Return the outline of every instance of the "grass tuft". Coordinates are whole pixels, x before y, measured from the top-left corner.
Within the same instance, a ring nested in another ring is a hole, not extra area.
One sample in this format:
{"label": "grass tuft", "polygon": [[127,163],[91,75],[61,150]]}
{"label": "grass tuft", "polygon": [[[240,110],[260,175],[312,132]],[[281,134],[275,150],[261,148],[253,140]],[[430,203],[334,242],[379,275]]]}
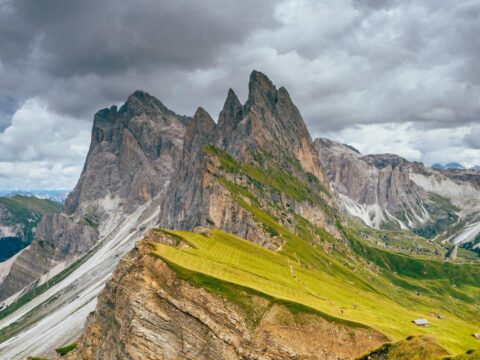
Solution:
{"label": "grass tuft", "polygon": [[60,356],[64,356],[69,353],[77,349],[78,346],[77,343],[73,343],[68,345],[67,346],[55,349],[55,350]]}

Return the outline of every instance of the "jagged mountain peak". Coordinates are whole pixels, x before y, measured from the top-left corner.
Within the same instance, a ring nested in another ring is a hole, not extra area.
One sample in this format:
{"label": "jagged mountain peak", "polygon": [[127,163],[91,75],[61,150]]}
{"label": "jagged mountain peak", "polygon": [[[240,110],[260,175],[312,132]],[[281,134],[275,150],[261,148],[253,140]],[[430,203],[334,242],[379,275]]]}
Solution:
{"label": "jagged mountain peak", "polygon": [[208,112],[204,109],[202,107],[198,107],[187,129],[189,131],[195,133],[213,132],[216,128],[215,122]]}
{"label": "jagged mountain peak", "polygon": [[164,114],[172,116],[176,114],[162,103],[160,100],[155,97],[144,91],[137,90],[130,95],[125,103],[119,110],[120,113],[126,113],[132,116],[138,116],[144,114],[151,116],[157,114]]}
{"label": "jagged mountain peak", "polygon": [[274,107],[277,100],[277,90],[275,86],[271,80],[264,74],[258,71],[254,70],[250,75],[249,86],[249,91],[248,100],[246,105],[252,105],[256,103],[264,104],[264,103],[272,107]]}
{"label": "jagged mountain peak", "polygon": [[383,154],[371,154],[363,156],[362,159],[370,165],[374,166],[378,169],[382,169],[389,166],[395,168],[407,163],[410,163],[406,159],[398,155],[389,153]]}
{"label": "jagged mountain peak", "polygon": [[224,105],[224,109],[227,107],[236,106],[240,106],[242,105],[238,98],[238,97],[235,92],[232,88],[229,88],[227,95],[227,97]]}
{"label": "jagged mountain peak", "polygon": [[[253,71],[250,76],[248,99],[242,108],[233,90],[229,92],[225,105],[220,115],[219,122],[220,127],[225,135],[231,135],[235,142],[242,141],[241,147],[257,146],[271,153],[281,148],[292,155],[301,147],[313,145],[307,128],[298,109],[294,104],[285,88],[281,86],[278,90],[271,80],[264,74],[258,71]],[[236,128],[235,134],[231,131]],[[234,148],[239,149],[234,143]],[[241,126],[237,125],[242,122]],[[223,142],[232,143],[231,141]]]}
{"label": "jagged mountain peak", "polygon": [[200,119],[207,117],[207,118],[211,118],[210,114],[202,107],[198,107],[194,115],[193,119],[198,118],[202,118]]}
{"label": "jagged mountain peak", "polygon": [[224,104],[222,112],[225,112],[233,115],[236,111],[241,110],[243,106],[242,105],[236,94],[233,89],[230,88],[228,92],[227,97]]}
{"label": "jagged mountain peak", "polygon": [[230,88],[227,95],[223,108],[219,115],[218,124],[222,134],[227,134],[234,130],[239,122],[242,120],[243,114],[243,106],[239,100],[235,92]]}

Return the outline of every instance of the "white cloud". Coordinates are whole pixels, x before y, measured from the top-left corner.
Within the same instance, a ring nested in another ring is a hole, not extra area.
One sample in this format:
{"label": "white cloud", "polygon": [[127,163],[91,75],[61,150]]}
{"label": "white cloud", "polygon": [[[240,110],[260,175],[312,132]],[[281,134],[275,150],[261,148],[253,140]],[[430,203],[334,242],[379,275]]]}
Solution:
{"label": "white cloud", "polygon": [[473,131],[470,126],[466,126],[449,129],[419,129],[412,123],[399,124],[392,123],[388,124],[378,124],[362,125],[321,135],[353,146],[364,154],[395,153],[411,161],[420,161],[430,165],[436,162],[445,163],[457,161],[468,167],[480,164],[480,149],[471,149],[464,146],[462,139]]}
{"label": "white cloud", "polygon": [[[469,133],[465,135],[465,139],[466,145],[470,146],[472,148],[477,150],[480,149],[480,125],[476,125],[478,126],[473,127]],[[480,159],[478,161],[480,164]]]}
{"label": "white cloud", "polygon": [[74,186],[80,174],[87,151],[90,139],[90,123],[66,116],[61,116],[49,110],[47,106],[35,99],[30,99],[21,106],[13,115],[10,126],[0,133],[0,189],[11,189],[70,188]]}

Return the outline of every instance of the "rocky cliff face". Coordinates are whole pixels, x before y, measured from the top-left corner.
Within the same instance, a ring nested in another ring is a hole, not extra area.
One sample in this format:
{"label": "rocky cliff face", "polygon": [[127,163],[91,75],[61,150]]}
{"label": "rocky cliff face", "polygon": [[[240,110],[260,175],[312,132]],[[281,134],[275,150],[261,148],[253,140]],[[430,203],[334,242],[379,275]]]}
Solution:
{"label": "rocky cliff face", "polygon": [[326,139],[316,139],[315,144],[319,156],[326,170],[328,180],[340,206],[349,214],[360,219],[367,225],[378,228],[413,230],[418,234],[428,238],[439,237],[443,240],[459,243],[467,243],[474,241],[476,234],[480,233],[478,204],[474,199],[480,199],[480,193],[478,183],[480,176],[472,170],[435,170],[425,167],[422,163],[410,162],[394,154],[363,155],[349,146]]}
{"label": "rocky cliff face", "polygon": [[[334,202],[327,189],[328,185],[312,141],[301,115],[284,88],[277,89],[264,74],[254,71],[250,76],[248,101],[242,106],[233,90],[229,90],[223,109],[219,115],[218,125],[201,107],[196,113],[187,130],[184,140],[183,155],[179,170],[168,193],[172,194],[171,200],[166,201],[160,216],[159,224],[164,227],[186,229],[192,229],[196,226],[214,226],[241,236],[273,249],[279,245],[274,239],[257,226],[254,218],[233,200],[231,192],[226,189],[225,183],[219,183],[218,179],[225,179],[236,186],[247,188],[255,194],[254,184],[247,182],[247,176],[241,176],[241,172],[234,174],[219,161],[217,152],[221,153],[239,164],[245,164],[260,171],[271,172],[273,167],[280,169],[285,173],[309,183],[313,181],[312,190],[319,194],[323,205],[312,206],[307,199],[280,199],[283,208],[299,212],[315,224],[324,226],[335,235],[339,236],[333,216],[326,213],[325,206],[331,210]],[[278,193],[272,194],[272,198],[280,197]],[[210,145],[210,151],[205,150]],[[258,198],[265,198],[264,194]]]}
{"label": "rocky cliff face", "polygon": [[31,246],[27,249],[15,260],[1,285],[0,300],[3,300],[25,288],[35,286],[40,277],[61,263],[69,263],[78,256],[85,253],[100,240],[105,238],[133,211],[146,204],[168,187],[170,181],[177,170],[183,145],[183,137],[189,118],[178,115],[169,110],[158,100],[146,93],[138,91],[129,97],[126,103],[119,110],[116,106],[99,111],[94,118],[91,143],[83,171],[76,187],[66,200],[64,213],[44,217],[39,224],[39,230]]}
{"label": "rocky cliff face", "polygon": [[[138,91],[129,97],[126,103],[119,109],[115,106],[100,111],[95,115],[90,148],[80,180],[72,193],[66,198],[65,207],[67,215],[85,211],[96,220],[101,221],[105,211],[98,204],[99,199],[110,199],[114,201],[128,213],[140,205],[152,199],[171,178],[176,169],[182,149],[184,132],[189,118],[175,114],[164,106],[160,101],[146,93]],[[107,211],[109,204],[103,204]]]}
{"label": "rocky cliff face", "polygon": [[349,147],[324,139],[317,139],[315,143],[319,155],[327,169],[327,175],[334,190],[338,192],[339,197],[348,212],[359,217],[368,225],[380,228],[383,224],[403,229],[413,228],[429,221],[429,212],[424,208],[433,205],[428,199],[428,193],[409,179],[409,173],[417,164],[410,163],[401,157],[392,154],[372,155],[363,156]]}
{"label": "rocky cliff face", "polygon": [[224,298],[194,285],[180,277],[160,259],[150,255],[152,249],[149,243],[154,242],[169,243],[173,240],[152,231],[136,248],[123,259],[99,298],[97,308],[87,321],[87,326],[78,343],[79,347],[69,358],[78,359],[229,359],[350,359],[386,341],[385,337],[373,330],[352,327],[331,322],[311,313],[293,313],[284,306],[272,303],[266,298],[259,296],[251,299],[256,312],[254,322],[251,313]]}

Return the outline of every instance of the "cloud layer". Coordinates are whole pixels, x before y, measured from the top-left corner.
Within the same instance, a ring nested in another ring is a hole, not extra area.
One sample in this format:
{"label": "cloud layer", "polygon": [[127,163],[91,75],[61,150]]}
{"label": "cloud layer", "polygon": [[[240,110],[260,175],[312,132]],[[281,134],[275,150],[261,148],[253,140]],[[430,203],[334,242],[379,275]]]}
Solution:
{"label": "cloud layer", "polygon": [[[199,104],[203,106],[215,117],[219,112],[229,87],[233,88],[245,99],[248,76],[252,69],[264,71],[276,83],[287,87],[314,135],[347,139],[363,149],[404,153],[408,157],[430,163],[454,160],[474,164],[479,155],[480,69],[478,62],[480,55],[480,3],[475,0],[452,1],[446,0],[368,0],[325,0],[242,1],[90,0],[0,0],[0,162],[0,187],[33,187],[54,185],[21,169],[48,169],[48,176],[55,174],[55,184],[71,185],[81,169],[91,120],[95,111],[111,104],[120,104],[135,89],[148,90],[175,111],[191,115]],[[446,134],[450,151],[438,147],[435,141],[416,141],[422,138],[432,139],[439,134]],[[19,135],[28,132],[34,127],[38,134],[32,139]],[[15,145],[10,138],[19,136]]]}

